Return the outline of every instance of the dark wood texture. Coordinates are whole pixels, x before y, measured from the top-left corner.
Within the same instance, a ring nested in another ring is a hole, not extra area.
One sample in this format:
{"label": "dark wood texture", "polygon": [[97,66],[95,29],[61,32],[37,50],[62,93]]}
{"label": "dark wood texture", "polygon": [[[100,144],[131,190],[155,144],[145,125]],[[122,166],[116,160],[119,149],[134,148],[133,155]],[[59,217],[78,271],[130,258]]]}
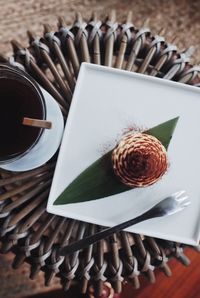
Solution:
{"label": "dark wood texture", "polygon": [[148,298],[146,297],[155,298],[200,298],[200,285],[199,281],[200,277],[200,258],[198,253],[190,249],[186,249],[186,255],[191,259],[191,264],[189,267],[185,267],[174,259],[170,260],[170,266],[173,270],[172,277],[168,278],[161,272],[156,271],[156,283],[151,285],[144,279],[142,279],[141,284],[141,290],[135,290],[129,285],[125,287],[122,294],[120,298]]}

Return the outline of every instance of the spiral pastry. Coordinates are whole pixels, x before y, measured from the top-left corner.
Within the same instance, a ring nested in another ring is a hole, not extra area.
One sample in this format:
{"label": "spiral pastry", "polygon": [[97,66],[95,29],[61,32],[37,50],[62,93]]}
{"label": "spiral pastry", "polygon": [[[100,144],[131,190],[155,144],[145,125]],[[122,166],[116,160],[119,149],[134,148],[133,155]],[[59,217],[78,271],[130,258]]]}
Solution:
{"label": "spiral pastry", "polygon": [[122,138],[115,148],[112,153],[112,161],[114,172],[121,182],[126,185],[132,187],[142,187],[151,185],[158,181],[163,175],[166,171],[168,166],[167,155],[166,149],[158,139],[153,136],[143,133],[131,133]]}

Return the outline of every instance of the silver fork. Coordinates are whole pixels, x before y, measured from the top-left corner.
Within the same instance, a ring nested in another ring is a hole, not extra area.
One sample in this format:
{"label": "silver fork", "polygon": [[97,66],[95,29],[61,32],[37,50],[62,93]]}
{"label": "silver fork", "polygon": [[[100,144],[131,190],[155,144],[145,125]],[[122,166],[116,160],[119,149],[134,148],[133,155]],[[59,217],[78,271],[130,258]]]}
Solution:
{"label": "silver fork", "polygon": [[152,218],[161,217],[174,214],[182,210],[190,204],[189,198],[184,190],[182,190],[175,193],[164,199],[150,209],[144,213],[137,217],[107,229],[84,238],[69,245],[59,249],[59,254],[63,256],[67,254],[73,253],[99,241],[113,234],[140,222],[147,220]]}

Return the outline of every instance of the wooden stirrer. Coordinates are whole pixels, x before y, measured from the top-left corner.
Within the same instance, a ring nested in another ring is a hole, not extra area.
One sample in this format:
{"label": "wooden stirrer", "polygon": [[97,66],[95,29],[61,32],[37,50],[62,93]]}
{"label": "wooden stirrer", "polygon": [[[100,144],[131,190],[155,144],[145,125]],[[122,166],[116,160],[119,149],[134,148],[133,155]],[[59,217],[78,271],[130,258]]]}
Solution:
{"label": "wooden stirrer", "polygon": [[36,119],[25,117],[24,116],[22,123],[23,125],[35,127],[47,129],[51,129],[52,125],[52,122],[45,120]]}

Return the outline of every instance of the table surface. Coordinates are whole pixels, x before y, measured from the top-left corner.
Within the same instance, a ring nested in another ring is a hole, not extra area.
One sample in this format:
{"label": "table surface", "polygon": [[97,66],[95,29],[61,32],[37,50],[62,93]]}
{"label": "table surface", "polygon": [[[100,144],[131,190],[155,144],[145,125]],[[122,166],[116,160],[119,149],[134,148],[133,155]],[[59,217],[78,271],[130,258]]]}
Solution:
{"label": "table surface", "polygon": [[[0,12],[0,52],[6,54],[11,54],[10,40],[14,38],[20,40],[26,47],[27,43],[26,30],[30,29],[41,35],[43,31],[42,23],[50,23],[56,30],[57,16],[64,16],[68,24],[73,23],[75,10],[81,12],[86,19],[89,19],[91,11],[96,11],[102,17],[113,8],[116,9],[118,22],[122,21],[125,17],[127,11],[133,10],[133,21],[136,26],[140,27],[148,17],[150,19],[149,25],[153,33],[158,34],[160,29],[166,29],[162,33],[170,43],[176,36],[175,44],[182,50],[192,45],[196,46],[200,44],[200,19],[199,0],[189,1],[184,0],[180,1],[145,0],[141,2],[140,0],[128,0],[124,1],[118,0],[57,0],[10,0],[6,1],[0,0],[1,7]],[[43,287],[43,279],[41,272],[36,280],[32,281],[28,279],[29,270],[28,265],[24,264],[21,268],[16,271],[11,269],[11,261],[13,258],[12,254],[5,256],[0,256],[1,269],[0,274],[1,283],[0,296],[6,298],[20,297],[43,291],[49,291]],[[200,62],[200,49],[196,49],[194,61],[196,63]],[[51,289],[60,287],[56,279]],[[195,265],[189,272],[194,272]],[[144,289],[139,297],[147,297],[142,295]],[[194,294],[192,297],[199,297]],[[165,276],[162,283],[166,280]],[[172,276],[171,282],[174,282]],[[182,296],[183,298],[189,296]]]}

